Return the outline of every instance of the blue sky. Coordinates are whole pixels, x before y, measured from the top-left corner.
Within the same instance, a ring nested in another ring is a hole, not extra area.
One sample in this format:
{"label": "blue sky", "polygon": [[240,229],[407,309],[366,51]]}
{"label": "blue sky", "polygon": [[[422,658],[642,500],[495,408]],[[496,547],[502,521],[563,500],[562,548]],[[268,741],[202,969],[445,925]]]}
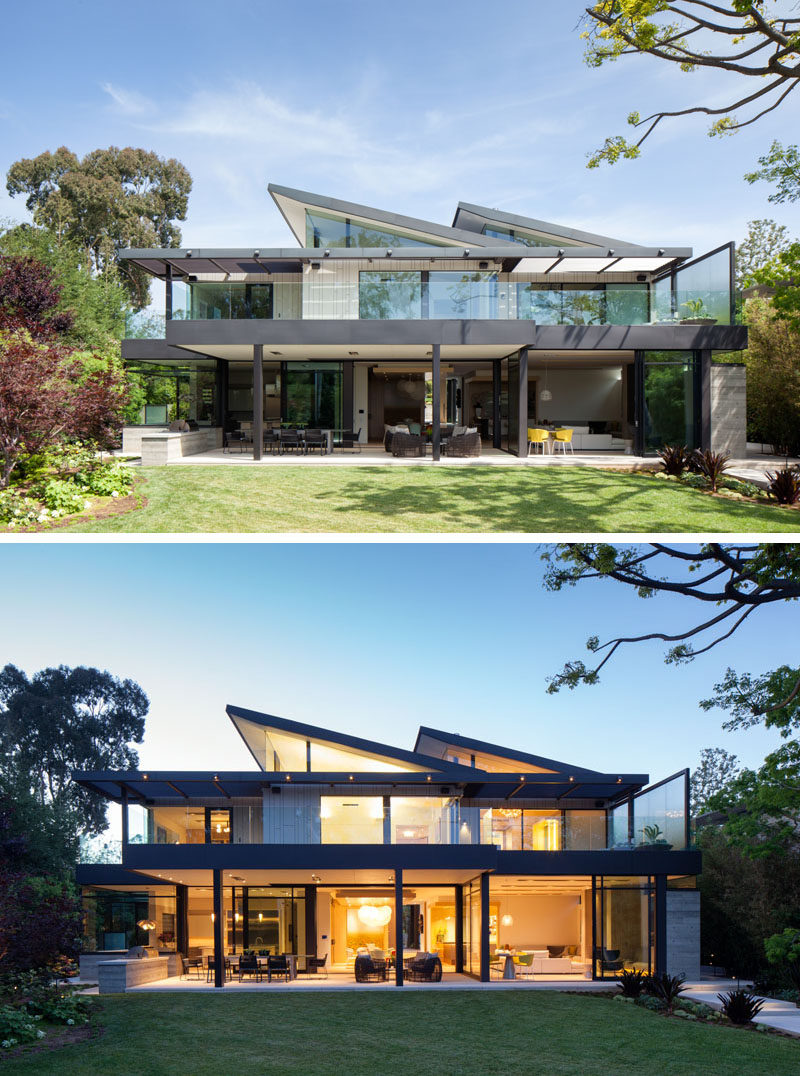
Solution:
{"label": "blue sky", "polygon": [[[496,9],[468,0],[457,5],[409,0],[397,6],[345,0],[338,4],[253,2],[124,5],[103,0],[45,1],[36,5],[36,20],[24,5],[9,5],[2,20],[7,49],[0,74],[0,167],[63,144],[82,154],[98,146],[136,144],[184,161],[195,181],[183,234],[187,245],[283,245],[292,240],[265,190],[269,180],[449,223],[459,198],[642,242],[694,246],[697,253],[744,234],[748,219],[772,215],[800,234],[800,208],[769,206],[767,185],[748,186],[741,178],[775,137],[790,142],[797,127],[800,98],[734,138],[708,139],[704,118],[670,122],[651,139],[643,160],[587,172],[584,157],[608,135],[625,132],[627,112],[723,100],[732,79],[715,73],[683,74],[645,60],[624,61],[595,72],[585,67],[576,25],[584,4],[510,1]],[[25,218],[24,201],[10,199],[2,188],[0,217]]]}
{"label": "blue sky", "polygon": [[421,723],[603,770],[650,773],[654,781],[696,761],[703,746],[724,746],[752,766],[780,741],[760,728],[734,734],[721,731],[722,713],[703,713],[697,705],[729,665],[756,673],[796,660],[797,606],[755,614],[729,643],[681,669],[663,665],[661,645],[643,645],[611,664],[598,686],[548,696],[544,679],[569,659],[584,656],[586,637],[685,625],[694,613],[669,596],[643,601],[610,583],[587,584],[555,594],[542,589],[540,547],[523,544],[284,544],[146,543],[6,544],[0,547],[4,608],[13,612],[0,620],[0,656],[30,673],[56,663],[94,665],[139,682],[152,700],[140,759],[144,768],[253,768],[252,760],[223,712],[227,702],[409,748]]}

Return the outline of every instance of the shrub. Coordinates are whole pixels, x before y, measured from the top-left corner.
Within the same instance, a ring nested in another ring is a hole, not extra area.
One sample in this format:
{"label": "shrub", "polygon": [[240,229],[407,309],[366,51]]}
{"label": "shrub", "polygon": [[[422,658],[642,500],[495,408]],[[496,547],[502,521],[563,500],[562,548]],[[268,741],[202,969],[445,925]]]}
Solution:
{"label": "shrub", "polygon": [[666,1009],[666,1005],[662,998],[647,994],[635,999],[635,1004],[651,1011],[662,1012]]}
{"label": "shrub", "polygon": [[45,509],[36,501],[24,494],[16,488],[12,487],[0,491],[0,524],[12,529],[18,526],[29,526],[38,522],[42,522],[49,518],[49,511]]}
{"label": "shrub", "polygon": [[623,970],[620,974],[618,984],[623,996],[629,998],[637,998],[642,994],[645,989],[647,980],[647,974],[640,970]]}
{"label": "shrub", "polygon": [[103,463],[84,476],[84,474],[79,475],[81,480],[86,479],[85,488],[93,494],[103,496],[117,496],[127,494],[133,480],[132,472],[115,464]]}
{"label": "shrub", "polygon": [[646,988],[650,995],[659,999],[671,1010],[674,1003],[685,988],[685,975],[670,977],[667,973],[653,974],[647,977]]}
{"label": "shrub", "polygon": [[730,458],[727,454],[714,452],[710,450],[696,450],[694,454],[694,467],[697,472],[705,476],[709,483],[711,491],[716,493],[718,484],[722,475],[727,468]]}
{"label": "shrub", "polygon": [[726,994],[721,993],[717,995],[722,1004],[722,1013],[733,1023],[739,1025],[746,1025],[751,1023],[763,1007],[764,1002],[748,992],[740,989]]}
{"label": "shrub", "polygon": [[83,511],[86,506],[86,497],[73,481],[56,478],[49,480],[44,487],[42,496],[45,506],[54,514],[63,515]]}
{"label": "shrub", "polygon": [[88,1023],[89,1003],[86,998],[75,994],[71,987],[60,987],[56,984],[48,984],[34,991],[25,1004],[25,1008],[31,1015],[35,1015],[52,1022],[74,1025]]}
{"label": "shrub", "polygon": [[37,1027],[36,1018],[21,1010],[8,1006],[0,1006],[0,1048],[7,1049],[22,1043],[32,1042],[44,1037],[44,1032]]}
{"label": "shrub", "polygon": [[685,445],[677,446],[665,445],[658,453],[662,461],[665,473],[669,475],[680,477],[689,466],[692,453]]}
{"label": "shrub", "polygon": [[800,502],[800,472],[795,467],[791,468],[785,467],[775,472],[768,472],[767,477],[769,481],[768,492],[779,504],[792,505]]}
{"label": "shrub", "polygon": [[735,478],[726,476],[720,480],[719,485],[722,488],[727,489],[747,497],[761,497],[765,496],[765,491],[752,483]]}

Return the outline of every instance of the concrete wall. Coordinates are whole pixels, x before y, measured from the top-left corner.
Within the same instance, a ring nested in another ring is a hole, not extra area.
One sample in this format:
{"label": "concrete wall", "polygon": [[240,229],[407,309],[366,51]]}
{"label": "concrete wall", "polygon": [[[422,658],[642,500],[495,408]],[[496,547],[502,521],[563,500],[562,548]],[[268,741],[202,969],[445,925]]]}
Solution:
{"label": "concrete wall", "polygon": [[712,364],[710,369],[711,449],[716,452],[723,452],[735,457],[744,457],[746,453],[746,367],[737,365]]}
{"label": "concrete wall", "polygon": [[181,433],[145,433],[141,440],[141,458],[143,466],[156,466],[166,464],[172,460],[222,447],[223,432],[221,428],[213,427]]}
{"label": "concrete wall", "polygon": [[671,976],[683,974],[690,980],[698,980],[700,976],[700,893],[695,890],[668,890],[666,904],[666,969]]}
{"label": "concrete wall", "polygon": [[150,436],[156,433],[164,433],[168,432],[168,425],[150,425],[146,426],[127,426],[123,428],[122,443],[122,449],[125,454],[136,455],[141,454],[143,436]]}
{"label": "concrete wall", "polygon": [[174,972],[170,967],[170,961],[166,956],[157,958],[118,960],[97,963],[99,994],[124,992],[132,987],[167,978],[171,974],[177,974],[177,958]]}

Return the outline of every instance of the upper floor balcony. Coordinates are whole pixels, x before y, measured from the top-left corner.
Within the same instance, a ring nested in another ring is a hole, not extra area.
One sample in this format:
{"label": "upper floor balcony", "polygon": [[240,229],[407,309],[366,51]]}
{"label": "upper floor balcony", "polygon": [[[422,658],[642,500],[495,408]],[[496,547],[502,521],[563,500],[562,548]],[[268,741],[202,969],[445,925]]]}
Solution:
{"label": "upper floor balcony", "polygon": [[[673,323],[702,317],[722,326],[733,323],[732,251],[728,245],[660,275],[629,274],[626,281],[615,279],[613,272],[584,273],[582,281],[558,279],[559,274],[518,274],[481,270],[359,269],[351,266],[339,267],[331,263],[305,272],[264,274],[260,280],[168,280],[171,320],[201,322],[212,320],[445,320],[449,319],[530,320],[539,325],[639,325]],[[145,312],[128,316],[126,338],[162,339],[166,336],[167,316]]]}

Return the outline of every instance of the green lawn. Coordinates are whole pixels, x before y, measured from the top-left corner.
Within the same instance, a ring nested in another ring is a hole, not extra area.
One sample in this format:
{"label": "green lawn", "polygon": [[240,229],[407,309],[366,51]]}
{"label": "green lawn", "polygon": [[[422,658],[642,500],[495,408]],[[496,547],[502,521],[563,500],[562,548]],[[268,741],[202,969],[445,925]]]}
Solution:
{"label": "green lawn", "polygon": [[490,467],[449,468],[331,467],[244,467],[208,465],[142,468],[139,490],[148,500],[147,505],[123,515],[94,520],[79,520],[65,529],[84,533],[285,532],[612,532],[775,532],[800,530],[800,512],[713,498],[701,492],[634,474],[612,473],[580,467],[531,469]]}
{"label": "green lawn", "polygon": [[311,995],[260,992],[232,995],[131,994],[100,999],[101,1036],[54,1051],[1,1061],[3,1072],[92,1076],[156,1076],[179,1073],[201,1076],[241,1073],[319,1074],[428,1076],[432,1074],[546,1074],[550,1076],[620,1076],[643,1073],[664,1076],[791,1076],[800,1071],[800,1041],[742,1030],[681,1022],[608,1000],[557,993],[449,991],[393,993],[346,992]]}

